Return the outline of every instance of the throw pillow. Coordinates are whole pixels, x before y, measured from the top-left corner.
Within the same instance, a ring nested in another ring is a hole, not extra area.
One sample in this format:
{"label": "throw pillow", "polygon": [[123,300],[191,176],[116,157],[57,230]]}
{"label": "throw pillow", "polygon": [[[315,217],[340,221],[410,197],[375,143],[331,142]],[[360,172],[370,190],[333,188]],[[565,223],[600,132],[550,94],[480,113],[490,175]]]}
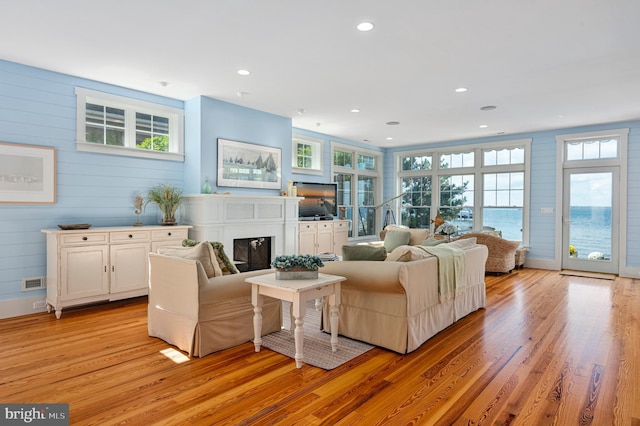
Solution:
{"label": "throw pillow", "polygon": [[410,250],[408,245],[403,245],[395,248],[392,252],[388,254],[385,260],[386,261],[404,262],[408,262],[412,260],[411,250]]}
{"label": "throw pillow", "polygon": [[383,247],[377,247],[366,245],[342,245],[342,251],[343,261],[355,260],[376,261],[384,261],[387,255],[386,249]]}
{"label": "throw pillow", "polygon": [[223,275],[235,274],[239,273],[239,272],[235,265],[227,256],[224,250],[224,245],[220,242],[209,242],[213,248],[216,258],[221,269]]}
{"label": "throw pillow", "polygon": [[427,238],[421,245],[428,246],[435,246],[447,242],[447,240],[443,239],[438,239],[431,237]]}
{"label": "throw pillow", "polygon": [[384,243],[383,245],[387,252],[390,253],[396,248],[400,246],[409,244],[411,233],[407,230],[396,230],[392,229],[388,230],[385,236]]}
{"label": "throw pillow", "polygon": [[[224,245],[220,242],[213,241],[208,243],[212,246],[215,256],[215,258],[222,272],[222,275],[226,275],[239,273],[239,272],[234,263],[229,259],[224,250]],[[189,239],[185,239],[181,242],[183,247],[191,247],[195,246],[201,242]]]}
{"label": "throw pillow", "polygon": [[393,250],[387,257],[386,261],[391,261],[406,262],[432,257],[432,255],[424,250],[417,246],[403,245]]}
{"label": "throw pillow", "polygon": [[448,246],[453,247],[461,249],[468,249],[476,246],[477,237],[471,237],[469,238],[460,239],[450,242]]}
{"label": "throw pillow", "polygon": [[222,271],[215,260],[215,254],[212,247],[209,243],[204,242],[192,247],[162,247],[158,248],[158,253],[166,255],[200,261],[208,278],[222,275]]}
{"label": "throw pillow", "polygon": [[389,225],[384,229],[385,235],[384,237],[381,236],[382,239],[386,239],[386,232],[393,230],[402,231],[406,231],[410,232],[410,239],[408,245],[420,245],[429,235],[429,228],[409,228],[403,225]]}

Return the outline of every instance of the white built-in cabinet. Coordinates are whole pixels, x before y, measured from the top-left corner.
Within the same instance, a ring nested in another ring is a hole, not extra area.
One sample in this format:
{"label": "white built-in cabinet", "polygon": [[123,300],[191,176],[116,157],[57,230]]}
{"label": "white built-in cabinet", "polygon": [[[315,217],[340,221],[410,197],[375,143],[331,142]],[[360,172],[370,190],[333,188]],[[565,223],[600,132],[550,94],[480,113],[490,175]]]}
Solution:
{"label": "white built-in cabinet", "polygon": [[298,246],[300,254],[308,254],[333,253],[341,255],[342,246],[348,243],[349,221],[345,220],[335,220],[331,221],[303,221],[299,222],[298,234],[299,242]]}
{"label": "white built-in cabinet", "polygon": [[61,318],[62,308],[101,301],[108,301],[140,296],[148,294],[148,253],[162,246],[179,246],[182,240],[187,238],[189,226],[148,226],[144,227],[109,227],[78,230],[66,230],[46,229],[41,231],[46,234],[47,244],[47,310],[55,310],[57,318]]}

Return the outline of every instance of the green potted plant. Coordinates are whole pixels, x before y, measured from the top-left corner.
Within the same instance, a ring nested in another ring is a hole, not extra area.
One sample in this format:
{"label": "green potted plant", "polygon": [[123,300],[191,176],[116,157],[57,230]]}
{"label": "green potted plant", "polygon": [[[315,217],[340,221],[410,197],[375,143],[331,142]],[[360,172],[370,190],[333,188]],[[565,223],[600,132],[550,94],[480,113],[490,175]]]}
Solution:
{"label": "green potted plant", "polygon": [[276,268],[276,279],[313,279],[318,278],[318,268],[324,266],[322,261],[318,256],[312,255],[305,254],[301,255],[281,255],[276,257],[271,264],[272,267]]}
{"label": "green potted plant", "polygon": [[175,225],[177,222],[175,216],[177,210],[184,199],[183,193],[182,189],[168,184],[161,184],[154,186],[148,190],[146,204],[151,203],[156,204],[162,213],[161,225]]}

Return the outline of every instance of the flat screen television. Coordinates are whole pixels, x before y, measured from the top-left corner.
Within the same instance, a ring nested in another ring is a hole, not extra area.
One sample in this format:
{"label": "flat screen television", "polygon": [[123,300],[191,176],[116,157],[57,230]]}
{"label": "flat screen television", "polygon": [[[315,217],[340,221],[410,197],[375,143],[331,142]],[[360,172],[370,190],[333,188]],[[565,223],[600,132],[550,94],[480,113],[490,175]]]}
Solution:
{"label": "flat screen television", "polygon": [[305,198],[299,202],[299,218],[302,220],[330,220],[337,215],[337,183],[332,183],[293,182],[297,189],[297,196]]}

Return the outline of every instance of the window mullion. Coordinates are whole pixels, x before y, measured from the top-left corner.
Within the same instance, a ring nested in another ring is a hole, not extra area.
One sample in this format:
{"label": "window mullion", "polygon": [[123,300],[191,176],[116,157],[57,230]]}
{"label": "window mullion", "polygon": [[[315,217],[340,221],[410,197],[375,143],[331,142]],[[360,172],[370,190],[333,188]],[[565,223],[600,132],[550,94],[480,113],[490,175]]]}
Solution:
{"label": "window mullion", "polygon": [[133,109],[127,108],[125,111],[125,147],[130,148],[136,148],[136,113]]}

